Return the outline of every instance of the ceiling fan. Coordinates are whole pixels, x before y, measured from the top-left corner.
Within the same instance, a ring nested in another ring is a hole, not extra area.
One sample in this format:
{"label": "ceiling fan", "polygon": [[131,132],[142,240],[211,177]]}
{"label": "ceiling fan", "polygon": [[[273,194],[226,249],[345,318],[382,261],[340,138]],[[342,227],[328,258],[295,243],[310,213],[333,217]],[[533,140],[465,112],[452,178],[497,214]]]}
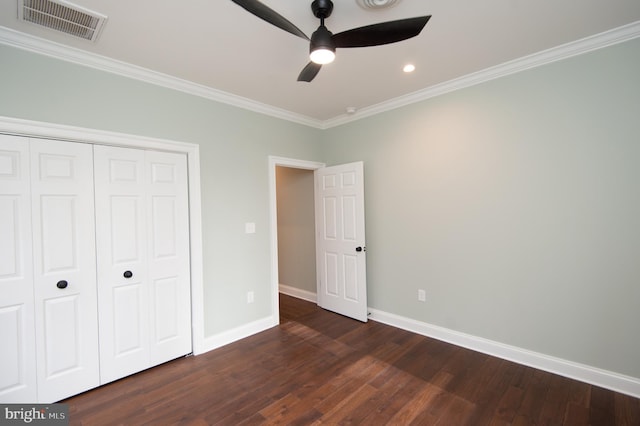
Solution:
{"label": "ceiling fan", "polygon": [[311,82],[319,72],[323,64],[334,61],[336,48],[367,47],[387,44],[405,40],[416,36],[420,33],[431,17],[431,15],[385,22],[357,28],[334,34],[325,27],[324,20],[331,15],[334,3],[330,0],[314,0],[311,4],[313,15],[320,19],[320,25],[309,39],[306,34],[285,18],[258,0],[231,0],[235,3],[261,19],[281,29],[310,42],[310,61],[303,69],[298,77],[298,81]]}

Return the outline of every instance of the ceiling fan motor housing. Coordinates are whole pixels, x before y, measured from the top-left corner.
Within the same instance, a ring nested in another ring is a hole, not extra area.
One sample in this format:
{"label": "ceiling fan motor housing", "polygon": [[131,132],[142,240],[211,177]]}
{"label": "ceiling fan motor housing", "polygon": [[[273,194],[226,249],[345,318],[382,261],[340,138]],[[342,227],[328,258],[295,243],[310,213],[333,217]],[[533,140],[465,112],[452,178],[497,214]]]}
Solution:
{"label": "ceiling fan motor housing", "polygon": [[332,39],[332,32],[327,29],[323,24],[312,34],[310,45],[310,53],[317,49],[322,48],[330,50],[335,52],[335,44]]}
{"label": "ceiling fan motor housing", "polygon": [[333,8],[333,2],[330,0],[314,0],[311,5],[312,12],[316,18],[323,19],[327,18],[331,15]]}

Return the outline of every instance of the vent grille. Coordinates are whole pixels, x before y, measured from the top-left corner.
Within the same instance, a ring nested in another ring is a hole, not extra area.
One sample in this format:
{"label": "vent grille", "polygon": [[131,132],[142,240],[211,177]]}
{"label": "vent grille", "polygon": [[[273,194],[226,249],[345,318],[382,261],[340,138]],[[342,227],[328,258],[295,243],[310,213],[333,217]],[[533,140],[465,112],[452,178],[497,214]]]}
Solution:
{"label": "vent grille", "polygon": [[107,18],[106,16],[77,6],[62,0],[19,0],[18,9],[19,19],[23,21],[39,25],[90,41],[96,41]]}
{"label": "vent grille", "polygon": [[394,5],[398,0],[357,0],[357,3],[362,7],[366,9],[381,9],[390,7]]}

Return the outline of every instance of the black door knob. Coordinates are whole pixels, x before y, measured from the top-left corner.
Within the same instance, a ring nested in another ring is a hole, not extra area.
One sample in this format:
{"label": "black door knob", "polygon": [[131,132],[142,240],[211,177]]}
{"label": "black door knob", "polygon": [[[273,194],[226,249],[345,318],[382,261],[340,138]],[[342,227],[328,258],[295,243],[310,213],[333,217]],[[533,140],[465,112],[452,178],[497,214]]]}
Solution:
{"label": "black door knob", "polygon": [[132,277],[133,275],[131,271],[128,270],[123,273],[124,278],[128,278],[127,279]]}
{"label": "black door knob", "polygon": [[359,246],[355,248],[356,252],[361,252],[363,251],[363,247]]}
{"label": "black door knob", "polygon": [[57,288],[62,289],[66,288],[68,286],[68,282],[65,280],[61,280],[56,283]]}

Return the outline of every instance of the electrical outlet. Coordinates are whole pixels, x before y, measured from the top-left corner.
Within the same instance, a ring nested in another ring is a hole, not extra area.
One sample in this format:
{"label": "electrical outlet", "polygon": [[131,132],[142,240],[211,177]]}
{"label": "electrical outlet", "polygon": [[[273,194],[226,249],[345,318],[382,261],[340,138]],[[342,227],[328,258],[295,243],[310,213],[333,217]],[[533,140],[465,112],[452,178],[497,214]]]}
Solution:
{"label": "electrical outlet", "polygon": [[425,302],[426,300],[426,294],[425,290],[421,289],[419,289],[418,292],[418,301]]}
{"label": "electrical outlet", "polygon": [[254,303],[254,293],[253,291],[249,291],[248,293],[247,291],[247,303],[249,304]]}

